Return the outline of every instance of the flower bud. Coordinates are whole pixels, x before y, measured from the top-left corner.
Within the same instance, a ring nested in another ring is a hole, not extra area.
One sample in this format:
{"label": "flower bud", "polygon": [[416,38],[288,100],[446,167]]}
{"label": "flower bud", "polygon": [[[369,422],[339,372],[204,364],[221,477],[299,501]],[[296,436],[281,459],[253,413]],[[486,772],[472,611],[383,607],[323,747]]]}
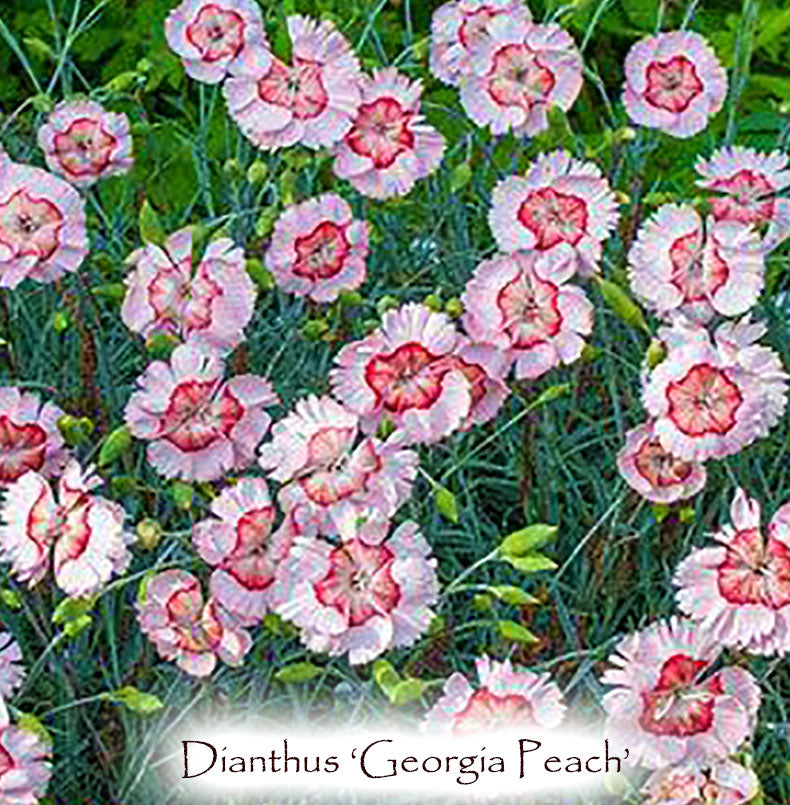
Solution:
{"label": "flower bud", "polygon": [[146,518],[137,523],[135,530],[138,543],[142,549],[147,551],[154,550],[160,542],[163,534],[163,530],[159,522],[152,518]]}

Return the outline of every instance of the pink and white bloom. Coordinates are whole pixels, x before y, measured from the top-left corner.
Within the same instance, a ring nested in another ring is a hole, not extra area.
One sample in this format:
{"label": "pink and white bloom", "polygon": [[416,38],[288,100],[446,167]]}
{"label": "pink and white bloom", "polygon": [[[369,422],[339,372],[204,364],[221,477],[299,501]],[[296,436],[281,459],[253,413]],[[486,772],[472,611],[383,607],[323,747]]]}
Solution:
{"label": "pink and white bloom", "polygon": [[730,759],[717,761],[701,769],[693,764],[674,766],[654,772],[646,783],[642,793],[647,797],[643,805],[745,805],[753,800],[760,792],[760,784],[755,772]]}
{"label": "pink and white bloom", "polygon": [[268,48],[260,8],[254,0],[186,0],[171,11],[164,24],[165,34],[170,48],[180,57],[188,75],[192,78],[210,84],[217,84],[224,79],[229,70],[239,67],[250,47]]}
{"label": "pink and white bloom", "polygon": [[473,426],[483,424],[495,418],[504,402],[510,394],[510,390],[505,381],[510,369],[512,361],[506,351],[487,343],[477,343],[463,337],[454,354],[446,362],[465,375],[470,387],[471,401],[469,413],[460,426],[462,430],[467,430]]}
{"label": "pink and white bloom", "polygon": [[355,290],[362,285],[366,276],[366,261],[369,251],[369,226],[367,222],[355,219],[350,205],[337,194],[329,193],[287,208],[278,219],[264,260],[282,291],[308,297],[317,302],[333,302],[342,292]]}
{"label": "pink and white bloom", "polygon": [[269,382],[258,376],[246,374],[224,381],[224,362],[218,353],[189,342],[173,350],[169,363],[162,361],[153,362],[137,380],[139,390],[132,394],[125,409],[126,422],[135,437],[149,441],[146,458],[164,477],[203,481],[216,480],[231,470],[243,470],[253,463],[256,449],[272,421],[263,408],[277,403],[278,399]]}
{"label": "pink and white bloom", "polygon": [[522,15],[527,22],[531,20],[530,9],[520,0],[451,0],[433,11],[431,27],[431,46],[429,60],[431,74],[444,83],[457,87],[471,71],[471,56],[475,49],[485,37],[487,24],[492,19],[501,15]]}
{"label": "pink and white bloom", "polygon": [[25,676],[25,670],[21,663],[23,658],[18,643],[12,635],[0,630],[0,698],[7,698],[20,686]]}
{"label": "pink and white bloom", "polygon": [[371,661],[389,649],[413,644],[426,630],[434,614],[431,608],[438,599],[438,583],[430,546],[420,533],[416,523],[407,520],[389,535],[389,522],[373,509],[366,522],[354,506],[336,520],[341,543],[336,545],[322,539],[297,538],[289,556],[279,567],[275,584],[276,612],[302,629],[302,639],[310,650],[336,655],[347,654],[350,663],[359,664]]}
{"label": "pink and white bloom", "polygon": [[507,352],[510,359],[516,363],[516,377],[521,378],[537,378],[561,363],[569,364],[578,359],[585,344],[584,337],[592,332],[594,307],[582,290],[568,281],[575,271],[575,263],[562,253],[541,255],[533,250],[495,257],[479,264],[462,297],[466,310],[463,319],[464,328],[475,341],[491,344]]}
{"label": "pink and white bloom", "polygon": [[466,423],[472,404],[472,392],[469,380],[456,359],[457,350],[464,342],[451,320],[445,314],[432,312],[422,304],[411,303],[385,313],[381,326],[363,340],[347,344],[335,358],[337,366],[329,373],[333,392],[347,408],[358,416],[364,433],[374,433],[385,417],[393,422],[397,429],[393,437],[405,444],[437,442]]}
{"label": "pink and white bloom", "polygon": [[473,687],[462,673],[455,673],[445,682],[443,694],[426,715],[421,725],[421,731],[428,734],[467,735],[478,733],[492,733],[497,730],[524,728],[554,729],[562,722],[566,709],[560,689],[548,674],[539,674],[523,669],[513,668],[510,661],[496,662],[484,656],[475,660],[479,684],[477,688]]}
{"label": "pink and white bloom", "polygon": [[716,314],[730,317],[745,314],[757,301],[764,285],[764,249],[760,238],[751,225],[734,220],[704,220],[691,205],[664,204],[640,229],[638,236],[629,253],[629,276],[633,293],[660,315],[666,316],[676,311],[704,323]]}
{"label": "pink and white bloom", "polygon": [[711,674],[711,669],[722,649],[714,636],[690,622],[674,618],[656,623],[622,640],[609,660],[612,666],[602,677],[602,683],[614,687],[602,699],[607,715],[605,737],[631,749],[627,763],[653,769],[687,762],[701,765],[729,757],[754,731],[761,695],[756,680],[748,671],[737,667],[726,667]]}
{"label": "pink and white bloom", "polygon": [[674,31],[644,38],[635,44],[627,54],[624,67],[626,78],[622,100],[630,119],[637,124],[660,129],[673,136],[681,138],[690,137],[706,128],[709,118],[721,109],[727,93],[727,75],[716,55],[703,36],[692,31]]}
{"label": "pink and white bloom", "polygon": [[734,454],[757,439],[764,437],[783,415],[787,400],[787,377],[779,357],[774,351],[756,342],[767,330],[765,325],[751,323],[748,316],[737,322],[726,322],[717,328],[712,338],[704,328],[678,325],[662,334],[672,342],[667,357],[646,377],[643,392],[643,404],[655,421],[654,432],[663,448],[680,459],[699,462]]}
{"label": "pink and white bloom", "polygon": [[58,104],[38,132],[38,143],[44,153],[48,168],[78,187],[87,187],[100,179],[129,172],[133,164],[132,141],[129,120],[125,114],[108,112],[98,102],[87,100],[72,100]]}
{"label": "pink and white bloom", "polygon": [[154,644],[159,654],[166,660],[175,661],[176,665],[187,673],[199,677],[210,675],[214,669],[218,658],[230,666],[239,666],[252,644],[250,634],[212,598],[204,603],[199,580],[189,572],[178,569],[170,569],[159,573],[147,582],[137,607],[137,618],[141,629]]}
{"label": "pink and white bloom", "polygon": [[349,180],[353,187],[361,193],[375,199],[385,199],[408,194],[418,180],[424,179],[436,170],[441,162],[445,148],[445,138],[425,121],[419,109],[422,87],[420,80],[412,81],[394,68],[375,69],[372,77],[363,74],[360,79],[361,103],[351,127],[334,149],[333,171],[338,177]]}
{"label": "pink and white bloom", "polygon": [[75,459],[71,459],[59,480],[56,496],[47,480],[35,471],[29,471],[7,489],[0,514],[3,524],[0,528],[0,556],[11,564],[12,573],[31,587],[41,581],[52,565],[57,586],[72,597],[85,597],[98,592],[111,577],[124,572],[130,560],[127,544],[134,538],[124,530],[125,513],[121,506],[92,492],[103,483],[91,466],[83,470]]}
{"label": "pink and white bloom", "polygon": [[48,477],[59,475],[70,455],[56,424],[63,412],[58,406],[51,402],[42,403],[36,393],[23,391],[16,387],[0,387],[0,487],[4,487],[18,479],[30,469]]}
{"label": "pink and white bloom", "polygon": [[88,253],[88,244],[84,203],[78,191],[68,182],[40,168],[12,162],[7,159],[0,161],[0,287],[14,288],[27,277],[40,282],[51,282],[69,272],[76,271]]}
{"label": "pink and white bloom", "polygon": [[760,521],[760,505],[740,488],[736,491],[731,507],[732,525],[726,525],[713,535],[718,545],[693,551],[677,568],[673,583],[678,587],[677,598],[680,609],[712,634],[722,645],[738,647],[751,653],[765,655],[790,653],[790,504],[785,504],[777,510],[768,527],[767,535],[763,534]]}
{"label": "pink and white bloom", "polygon": [[731,220],[759,227],[767,225],[763,243],[766,249],[773,249],[790,235],[790,199],[777,195],[790,186],[790,172],[787,154],[777,150],[770,153],[758,152],[751,148],[741,146],[725,147],[716,150],[708,160],[700,158],[695,166],[700,178],[698,185],[717,194],[712,200],[712,215],[716,221]]}
{"label": "pink and white bloom", "polygon": [[51,755],[51,747],[45,745],[37,735],[10,723],[5,701],[0,697],[0,800],[6,805],[36,805],[45,794],[51,775],[50,759]]}
{"label": "pink and white bloom", "polygon": [[167,333],[179,338],[223,350],[231,349],[244,339],[243,331],[253,315],[256,292],[255,286],[245,267],[244,250],[228,238],[219,238],[209,242],[199,263],[194,267],[192,256],[193,232],[188,226],[170,235],[162,246],[150,243],[132,253],[125,262],[133,268],[125,279],[127,290],[121,310],[121,318],[130,329],[147,337],[155,333]]}
{"label": "pink and white bloom", "polygon": [[460,98],[465,110],[474,123],[482,127],[489,127],[493,134],[498,135],[511,131],[517,136],[533,136],[547,127],[549,107],[556,106],[566,112],[574,104],[583,84],[583,60],[572,36],[556,24],[544,25],[532,24],[524,14],[499,14],[487,23],[485,33],[471,54],[469,74],[461,82]]}
{"label": "pink and white bloom", "polygon": [[277,563],[288,553],[292,539],[287,528],[274,531],[276,511],[270,498],[266,481],[260,478],[242,478],[234,485],[226,488],[211,503],[211,516],[194,525],[192,537],[196,550],[205,561],[214,568],[210,582],[211,594],[217,603],[237,618],[243,626],[255,625],[269,609],[270,592]]}
{"label": "pink and white bloom", "polygon": [[559,251],[573,259],[580,274],[589,276],[599,270],[603,242],[607,239],[619,220],[617,203],[607,180],[595,164],[574,159],[562,149],[538,156],[523,176],[510,176],[500,181],[493,191],[489,223],[500,250],[509,253],[522,250]]}
{"label": "pink and white bloom", "polygon": [[655,434],[653,423],[649,422],[627,431],[625,444],[618,454],[617,461],[618,470],[629,485],[643,497],[654,503],[669,504],[692,497],[698,493],[706,484],[707,475],[704,465],[696,462],[679,459],[666,451]]}
{"label": "pink and white bloom", "polygon": [[420,457],[413,451],[404,449],[398,444],[367,437],[358,442],[359,419],[355,414],[328,396],[320,397],[310,396],[297,402],[292,412],[272,427],[273,440],[261,446],[259,462],[272,478],[284,484],[277,499],[286,512],[300,506],[324,534],[332,533],[336,516],[344,507],[350,505],[362,510],[373,508],[389,519],[410,496]]}
{"label": "pink and white bloom", "polygon": [[250,48],[223,87],[230,114],[244,133],[259,149],[270,150],[292,146],[298,143],[313,149],[335,145],[348,132],[359,106],[361,73],[358,60],[347,40],[330,20],[316,21],[296,14],[286,18],[292,46],[292,65],[286,65],[263,47]]}

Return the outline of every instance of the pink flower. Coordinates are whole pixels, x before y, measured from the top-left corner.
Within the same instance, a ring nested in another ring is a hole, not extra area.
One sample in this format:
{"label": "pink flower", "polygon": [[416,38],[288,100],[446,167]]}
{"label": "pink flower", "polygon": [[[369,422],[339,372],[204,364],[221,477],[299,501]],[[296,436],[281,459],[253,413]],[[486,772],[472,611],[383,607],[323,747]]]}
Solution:
{"label": "pink flower", "polygon": [[31,587],[43,579],[52,564],[57,585],[71,597],[84,597],[97,593],[112,575],[124,572],[130,559],[127,547],[132,538],[123,528],[125,516],[122,506],[90,492],[103,481],[94,474],[92,465],[83,471],[76,459],[70,459],[59,481],[57,498],[44,476],[30,470],[7,489],[0,516],[4,523],[0,530],[0,552],[4,561],[10,562],[12,573]]}
{"label": "pink flower", "polygon": [[756,302],[763,288],[764,280],[763,246],[758,235],[749,225],[733,220],[703,220],[691,205],[665,204],[643,225],[629,254],[629,271],[631,286],[635,294],[662,316],[677,311],[704,323],[718,313],[723,316],[736,316],[747,312]]}
{"label": "pink flower", "polygon": [[188,75],[194,79],[211,84],[216,84],[223,80],[230,69],[240,65],[248,49],[255,46],[267,48],[268,44],[264,31],[260,8],[254,0],[186,0],[172,10],[164,25],[166,38],[171,49],[180,56]]}
{"label": "pink flower", "polygon": [[108,112],[98,103],[88,100],[65,101],[57,105],[45,124],[38,129],[38,141],[50,170],[61,175],[74,185],[81,187],[89,186],[101,178],[127,173],[133,165],[132,140],[128,118],[125,114]]}
{"label": "pink flower", "polygon": [[483,424],[494,418],[511,392],[505,381],[512,362],[507,352],[489,344],[475,342],[463,337],[455,352],[446,362],[454,369],[463,373],[469,384],[471,396],[470,412],[460,426],[462,430],[467,430],[473,426]]}
{"label": "pink flower", "polygon": [[130,329],[147,337],[156,332],[166,332],[185,340],[190,339],[221,350],[231,349],[244,339],[243,330],[252,317],[256,295],[256,289],[245,268],[244,250],[227,238],[219,238],[209,243],[201,260],[195,269],[192,258],[193,235],[191,228],[184,228],[169,236],[163,247],[150,243],[132,253],[126,261],[133,269],[126,278],[127,291],[121,311],[122,320]]}
{"label": "pink flower", "polygon": [[643,793],[647,798],[643,805],[745,805],[750,802],[759,794],[760,788],[759,780],[753,771],[730,759],[716,761],[702,769],[693,764],[689,764],[661,769],[653,773],[643,789]]}
{"label": "pink flower", "polygon": [[25,675],[25,670],[21,664],[22,654],[17,642],[12,635],[0,630],[0,698],[8,698],[21,684]]}
{"label": "pink flower", "polygon": [[389,523],[372,509],[366,522],[356,507],[349,507],[337,521],[341,543],[336,545],[322,539],[297,538],[289,556],[278,569],[275,585],[276,612],[302,629],[302,638],[309,650],[337,655],[347,653],[351,664],[368,663],[389,649],[413,644],[426,629],[434,614],[430,608],[438,599],[438,585],[435,568],[436,560],[430,557],[431,549],[414,522],[407,521],[388,535]]}
{"label": "pink flower", "polygon": [[64,412],[52,402],[42,404],[37,394],[20,390],[16,387],[0,387],[0,487],[6,486],[19,478],[30,469],[48,477],[57,476],[63,469],[69,454],[57,425],[57,421]]}
{"label": "pink flower", "polygon": [[88,252],[84,203],[78,191],[66,181],[42,169],[13,162],[7,159],[0,161],[0,287],[14,288],[27,277],[42,282],[50,282],[78,269]]}
{"label": "pink flower", "polygon": [[146,458],[164,477],[206,481],[220,479],[227,471],[244,469],[253,463],[256,449],[269,427],[271,417],[262,409],[279,401],[269,382],[258,376],[247,374],[223,382],[224,362],[218,353],[189,342],[176,347],[168,363],[156,360],[137,380],[139,390],[132,394],[125,411],[126,421],[133,435],[149,441]]}
{"label": "pink flower", "polygon": [[0,800],[6,805],[36,805],[45,794],[51,774],[49,759],[51,755],[51,748],[44,745],[36,735],[10,723],[5,702],[0,697]]}
{"label": "pink flower", "polygon": [[350,205],[341,197],[332,192],[290,207],[277,220],[265,260],[267,268],[272,272],[279,287],[284,291],[307,296],[318,302],[333,302],[341,292],[355,290],[364,282],[366,274],[366,259],[369,252],[368,240],[369,226],[366,221],[355,220]]}
{"label": "pink flower", "polygon": [[154,644],[159,654],[166,660],[175,661],[176,665],[187,673],[199,677],[210,675],[219,659],[231,666],[240,666],[252,643],[251,637],[244,628],[212,598],[204,604],[199,580],[190,573],[179,569],[171,569],[159,573],[145,584],[142,601],[137,604],[138,622],[141,629]]}
{"label": "pink flower", "polygon": [[472,404],[472,393],[469,380],[455,358],[457,349],[464,343],[456,328],[445,314],[432,312],[424,305],[412,303],[385,313],[381,326],[363,340],[347,344],[335,358],[337,366],[329,373],[333,392],[348,409],[359,416],[364,433],[373,433],[386,417],[398,427],[393,437],[405,444],[437,442],[466,423]]}
{"label": "pink flower", "polygon": [[489,223],[499,248],[508,253],[521,250],[560,251],[574,260],[578,271],[588,276],[598,271],[603,243],[617,224],[619,216],[615,199],[608,182],[594,163],[575,160],[563,149],[539,156],[532,164],[524,177],[511,176],[499,182],[493,192]]}
{"label": "pink flower", "polygon": [[288,553],[293,537],[287,527],[272,533],[276,512],[269,496],[266,481],[260,478],[242,478],[233,486],[227,487],[211,504],[212,516],[193,525],[193,543],[200,556],[214,568],[210,583],[212,596],[220,606],[236,617],[241,625],[250,626],[258,622],[269,609],[270,592],[277,563]]}
{"label": "pink flower", "polygon": [[727,76],[715,53],[701,35],[688,31],[674,31],[644,38],[633,46],[626,57],[623,102],[630,119],[638,124],[660,129],[675,137],[688,138],[706,128],[709,117],[721,110],[727,91]]}
{"label": "pink flower", "polygon": [[726,526],[713,535],[719,546],[695,550],[678,566],[674,581],[678,589],[677,598],[680,609],[712,634],[723,646],[735,646],[752,653],[765,655],[790,653],[790,503],[780,507],[769,524],[767,538],[763,536],[760,521],[760,505],[738,488],[731,506],[732,526]]}
{"label": "pink flower", "polygon": [[781,417],[786,407],[787,378],[776,352],[755,342],[768,330],[763,324],[753,324],[747,317],[736,323],[728,322],[717,327],[713,338],[701,327],[685,327],[681,324],[662,332],[672,342],[667,357],[647,376],[643,392],[643,402],[650,415],[655,418],[654,432],[663,448],[680,459],[697,462],[734,454],[757,439],[765,436]]}
{"label": "pink flower", "polygon": [[600,681],[615,688],[604,695],[603,705],[607,713],[605,735],[631,750],[627,762],[651,769],[688,762],[702,765],[729,756],[753,733],[760,701],[760,690],[753,676],[747,670],[728,666],[712,674],[711,669],[722,648],[713,636],[689,622],[674,617],[667,622],[658,622],[622,640],[609,660],[614,667],[606,671]]}
{"label": "pink flower", "polygon": [[488,22],[497,16],[521,14],[528,22],[531,18],[530,10],[519,0],[451,0],[435,10],[432,17],[431,34],[430,67],[431,73],[442,82],[455,86],[471,73],[470,61],[474,50],[484,38]]}
{"label": "pink flower", "polygon": [[764,153],[740,146],[718,148],[709,160],[699,159],[695,167],[701,178],[698,185],[719,194],[712,199],[712,214],[715,220],[730,220],[757,226],[768,225],[764,240],[764,248],[769,249],[776,248],[790,233],[790,200],[778,196],[779,192],[790,186],[790,172],[787,155],[778,150],[771,153]]}
{"label": "pink flower", "polygon": [[475,661],[480,686],[476,690],[462,673],[455,673],[445,682],[443,695],[425,716],[421,729],[424,733],[466,735],[477,733],[492,733],[498,729],[512,729],[532,726],[545,729],[555,728],[562,722],[566,709],[560,690],[547,674],[536,674],[527,670],[514,669],[509,659],[504,662],[491,661],[486,655]]}
{"label": "pink flower", "polygon": [[320,22],[299,15],[292,15],[286,20],[292,45],[292,65],[286,65],[262,47],[250,49],[223,87],[230,114],[246,136],[259,148],[269,150],[287,147],[300,143],[311,148],[329,147],[338,142],[349,130],[360,102],[360,70],[358,60],[347,40],[328,19]]}
{"label": "pink flower", "polygon": [[333,166],[334,173],[341,178],[348,179],[354,188],[364,195],[377,199],[384,199],[408,194],[418,180],[426,178],[438,168],[445,150],[445,141],[442,135],[426,122],[420,113],[421,81],[411,81],[394,68],[374,70],[373,78],[363,74],[359,81],[362,93],[361,103],[351,128],[334,149],[335,160]]}
{"label": "pink flower", "polygon": [[462,297],[466,310],[463,320],[465,329],[475,341],[488,343],[507,351],[511,359],[516,361],[516,377],[535,379],[561,363],[569,364],[578,359],[585,344],[583,336],[590,335],[593,323],[593,307],[581,289],[566,282],[574,273],[575,263],[559,253],[542,255],[534,250],[495,257],[479,264]]}
{"label": "pink flower", "polygon": [[653,422],[648,422],[629,431],[626,435],[625,445],[618,454],[617,463],[620,473],[627,483],[643,497],[654,503],[669,504],[692,497],[698,493],[705,485],[707,477],[706,470],[702,464],[676,458],[664,449],[655,434]]}
{"label": "pink flower", "polygon": [[565,111],[572,106],[582,88],[582,57],[571,36],[557,24],[533,25],[523,13],[497,15],[487,23],[486,32],[472,52],[469,74],[461,82],[461,101],[469,117],[480,127],[488,126],[493,134],[500,135],[512,130],[515,136],[532,136],[547,128],[549,107],[556,106]]}
{"label": "pink flower", "polygon": [[278,496],[279,503],[287,512],[298,506],[308,514],[323,533],[331,533],[335,517],[344,506],[351,505],[360,509],[373,508],[390,518],[409,496],[420,459],[414,451],[401,449],[399,445],[369,437],[356,444],[359,420],[357,416],[330,397],[310,396],[297,402],[293,412],[272,427],[273,440],[261,447],[259,462],[272,478],[284,484]]}

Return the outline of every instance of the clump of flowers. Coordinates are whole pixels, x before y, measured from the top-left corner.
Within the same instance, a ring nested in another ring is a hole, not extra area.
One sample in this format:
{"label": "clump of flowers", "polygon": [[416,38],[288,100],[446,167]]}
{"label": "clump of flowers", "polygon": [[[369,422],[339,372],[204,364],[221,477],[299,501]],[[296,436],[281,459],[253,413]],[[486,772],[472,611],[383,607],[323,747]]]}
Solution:
{"label": "clump of flowers", "polygon": [[438,168],[445,150],[445,141],[442,135],[426,122],[420,112],[421,84],[419,80],[412,81],[393,68],[374,70],[373,76],[362,75],[358,81],[363,96],[351,127],[334,149],[333,171],[339,177],[348,180],[359,193],[377,199],[384,199],[408,194],[418,180],[426,178]]}
{"label": "clump of flowers", "polygon": [[790,504],[786,504],[777,510],[768,527],[767,535],[763,534],[760,519],[760,504],[738,488],[731,505],[731,525],[725,526],[713,535],[718,545],[693,551],[678,567],[674,579],[679,607],[690,618],[699,622],[722,646],[733,646],[755,654],[769,655],[790,653]]}
{"label": "clump of flowers", "polygon": [[364,282],[366,275],[366,261],[369,251],[369,226],[367,222],[355,219],[350,205],[337,194],[329,193],[288,208],[278,217],[265,259],[266,265],[282,290],[299,295],[307,296],[317,302],[332,302],[343,292],[355,290]]}
{"label": "clump of flowers", "polygon": [[715,53],[702,35],[689,31],[674,31],[644,38],[632,47],[625,60],[626,79],[623,94],[623,102],[630,119],[638,124],[659,129],[675,137],[686,138],[698,133],[706,128],[709,118],[721,109],[727,92],[727,76]]}
{"label": "clump of flowers", "polygon": [[643,792],[646,798],[644,805],[698,805],[703,803],[713,805],[745,805],[753,800],[760,792],[759,782],[755,772],[732,760],[727,759],[717,761],[702,768],[692,764],[671,767],[654,772],[645,785]]}
{"label": "clump of flowers", "polygon": [[59,480],[56,496],[47,479],[35,471],[28,471],[7,489],[0,513],[0,557],[11,565],[11,573],[31,587],[40,582],[52,567],[56,585],[70,596],[84,597],[98,592],[113,574],[123,574],[131,557],[126,546],[134,539],[124,529],[125,512],[121,506],[92,492],[103,481],[94,474],[92,465],[83,471],[76,459],[71,459]]}
{"label": "clump of flowers", "polygon": [[219,238],[209,242],[198,265],[192,264],[193,230],[187,226],[170,235],[162,246],[150,243],[132,253],[126,260],[132,269],[125,279],[127,289],[121,310],[121,318],[131,330],[148,337],[156,333],[166,333],[176,337],[224,350],[234,347],[244,338],[243,330],[252,317],[257,290],[245,268],[244,250],[228,238]]}
{"label": "clump of flowers", "polygon": [[163,658],[175,662],[178,667],[191,675],[200,677],[212,674],[218,658],[230,666],[239,666],[252,643],[249,633],[212,598],[204,603],[199,580],[192,574],[179,569],[161,571],[144,585],[141,601],[137,604],[138,622],[142,631],[147,635]]}
{"label": "clump of flowers", "polygon": [[492,661],[486,655],[475,661],[479,684],[477,688],[473,687],[462,673],[455,673],[445,682],[443,694],[426,715],[420,729],[427,734],[443,734],[466,735],[477,733],[490,733],[495,730],[522,728],[530,726],[547,729],[555,728],[563,721],[566,708],[558,685],[546,674],[536,674],[531,671],[513,668],[509,659],[503,662]]}
{"label": "clump of flowers", "polygon": [[279,402],[270,383],[257,375],[246,374],[224,381],[225,364],[218,353],[189,342],[174,349],[169,362],[154,361],[136,381],[140,389],[132,394],[125,409],[125,418],[132,435],[149,442],[146,455],[149,462],[165,477],[189,480],[217,480],[229,471],[245,469],[253,463],[256,449],[269,427],[271,419],[263,408]]}
{"label": "clump of flowers", "polygon": [[318,21],[299,15],[291,15],[286,19],[292,48],[291,65],[285,64],[263,46],[257,46],[244,53],[223,88],[230,113],[248,139],[261,149],[270,150],[292,146],[298,143],[313,149],[332,146],[343,138],[350,129],[360,103],[360,85],[361,75],[358,60],[347,40],[329,20]]}
{"label": "clump of flowers", "polygon": [[125,173],[133,166],[131,131],[126,114],[108,112],[99,103],[88,100],[73,100],[59,103],[38,132],[38,142],[44,153],[47,164],[50,170],[61,175],[71,183],[80,187],[86,187],[101,179]]}

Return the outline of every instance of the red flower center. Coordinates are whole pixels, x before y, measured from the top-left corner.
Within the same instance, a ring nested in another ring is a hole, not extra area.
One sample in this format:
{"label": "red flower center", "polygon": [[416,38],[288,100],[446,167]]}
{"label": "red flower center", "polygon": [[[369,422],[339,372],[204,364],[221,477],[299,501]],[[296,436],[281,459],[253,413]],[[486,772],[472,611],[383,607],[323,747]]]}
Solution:
{"label": "red flower center", "polygon": [[38,425],[34,423],[19,425],[15,424],[6,414],[1,414],[0,419],[0,483],[7,484],[17,479],[29,470],[39,470],[44,462],[47,437],[45,431]]}
{"label": "red flower center", "polygon": [[729,602],[738,605],[760,605],[777,610],[790,604],[790,548],[782,542],[772,537],[766,543],[758,528],[738,532],[728,545],[726,559],[718,568],[718,586],[722,596]]}
{"label": "red flower center", "polygon": [[268,507],[248,510],[237,522],[237,541],[231,554],[223,563],[222,568],[228,572],[243,586],[252,590],[263,590],[272,584],[274,576],[274,565],[267,553],[267,542],[270,535],[275,516],[274,507]]}
{"label": "red flower center", "polygon": [[528,349],[559,333],[563,320],[558,305],[558,288],[553,283],[540,279],[533,273],[521,272],[518,276],[506,285],[499,293],[497,303],[502,314],[503,325],[512,338],[514,347],[521,349]]}
{"label": "red flower center", "polygon": [[681,380],[670,382],[665,391],[669,405],[668,415],[678,429],[687,435],[695,437],[707,435],[724,435],[736,425],[736,415],[744,399],[738,387],[728,376],[726,372],[705,364],[699,364],[692,367]]}
{"label": "red flower center", "polygon": [[665,62],[651,62],[646,71],[647,88],[644,94],[645,99],[652,105],[666,110],[673,113],[680,113],[686,110],[689,105],[703,90],[703,85],[699,79],[694,65],[686,56],[678,55]]}
{"label": "red flower center", "polygon": [[503,47],[496,53],[491,73],[488,82],[488,91],[495,102],[502,106],[519,106],[529,113],[533,106],[537,103],[545,101],[555,84],[555,78],[552,70],[542,64],[538,55],[524,44],[511,44]]}
{"label": "red flower center", "polygon": [[218,385],[211,381],[187,381],[177,386],[173,392],[167,409],[162,418],[161,435],[182,450],[186,452],[199,451],[213,443],[216,439],[227,436],[244,414],[244,408],[226,387],[218,396],[214,396]]}
{"label": "red flower center", "polygon": [[195,19],[186,28],[186,36],[192,45],[196,47],[204,61],[214,62],[226,57],[233,58],[242,50],[245,25],[243,18],[236,11],[226,10],[215,4],[209,4],[202,7]]}
{"label": "red flower center", "polygon": [[322,67],[320,63],[294,58],[294,65],[290,68],[275,58],[267,74],[258,81],[258,94],[261,99],[270,104],[290,109],[296,119],[305,120],[317,117],[327,108],[329,100],[322,79]]}
{"label": "red flower center", "polygon": [[15,762],[13,756],[0,744],[0,778],[15,767]]}
{"label": "red flower center", "polygon": [[562,193],[549,187],[531,191],[518,210],[518,219],[536,238],[535,248],[542,250],[550,249],[563,241],[575,246],[586,232],[588,217],[586,202],[577,196]]}
{"label": "red flower center", "polygon": [[728,195],[713,200],[712,213],[716,220],[735,220],[748,224],[760,223],[770,221],[774,214],[775,202],[773,198],[765,198],[775,193],[775,188],[763,174],[744,168],[726,179],[718,179],[712,184],[712,188]]}
{"label": "red flower center", "polygon": [[635,457],[635,465],[637,470],[652,486],[657,488],[668,487],[684,482],[692,473],[692,464],[676,458],[662,448],[658,439],[647,439],[640,446]]}
{"label": "red flower center", "polygon": [[442,389],[442,380],[449,368],[446,363],[439,363],[439,359],[419,343],[411,342],[400,346],[394,351],[388,354],[378,354],[368,364],[365,371],[366,382],[375,392],[377,397],[388,410],[398,413],[414,408],[423,409],[431,407],[440,396]]}
{"label": "red flower center", "polygon": [[485,687],[474,692],[464,709],[455,715],[453,731],[456,734],[471,734],[485,731],[492,732],[497,729],[504,729],[527,726],[534,723],[532,706],[525,697],[518,695],[497,696]]}
{"label": "red flower center", "polygon": [[345,234],[345,228],[329,221],[325,221],[317,226],[309,235],[296,238],[294,247],[298,257],[293,270],[297,276],[305,277],[313,281],[330,278],[341,272],[350,250],[350,246]]}
{"label": "red flower center", "polygon": [[110,163],[113,151],[117,144],[117,139],[103,128],[99,121],[88,118],[80,118],[71,123],[67,130],[54,136],[54,149],[61,167],[69,174],[76,177],[87,176],[98,176]]}
{"label": "red flower center", "polygon": [[322,605],[333,607],[338,610],[352,627],[362,625],[375,615],[386,615],[397,606],[401,595],[400,586],[392,579],[391,568],[395,555],[384,545],[370,546],[356,540],[333,549],[329,557],[330,569],[327,575],[314,586],[316,596]]}
{"label": "red flower center", "polygon": [[83,494],[65,510],[60,506],[55,517],[59,527],[65,525],[63,532],[56,545],[55,552],[55,566],[56,572],[67,561],[77,560],[86,551],[92,532],[88,520],[92,505],[90,498]]}
{"label": "red flower center", "polygon": [[675,240],[670,249],[669,254],[672,270],[670,281],[683,293],[685,302],[695,302],[708,299],[727,281],[730,272],[726,262],[722,260],[716,248],[710,249],[709,260],[705,261],[701,232],[695,231]]}
{"label": "red flower center", "polygon": [[639,719],[640,726],[649,733],[662,736],[687,737],[708,731],[712,726],[716,697],[724,692],[719,676],[715,675],[704,682],[698,682],[698,675],[708,667],[709,663],[684,654],[677,654],[669,658],[662,667],[658,681],[652,690],[642,693],[642,712]]}
{"label": "red flower center", "polygon": [[355,153],[372,160],[376,169],[385,169],[391,167],[399,156],[414,150],[414,136],[411,127],[415,115],[402,107],[398,101],[390,97],[385,97],[368,104],[361,105],[354,125],[346,137],[346,142]]}
{"label": "red flower center", "polygon": [[20,189],[15,192],[4,202],[0,203],[0,241],[11,249],[18,256],[34,255],[40,260],[47,260],[58,248],[60,231],[63,223],[63,216],[57,206],[49,200],[35,197],[26,190]]}

